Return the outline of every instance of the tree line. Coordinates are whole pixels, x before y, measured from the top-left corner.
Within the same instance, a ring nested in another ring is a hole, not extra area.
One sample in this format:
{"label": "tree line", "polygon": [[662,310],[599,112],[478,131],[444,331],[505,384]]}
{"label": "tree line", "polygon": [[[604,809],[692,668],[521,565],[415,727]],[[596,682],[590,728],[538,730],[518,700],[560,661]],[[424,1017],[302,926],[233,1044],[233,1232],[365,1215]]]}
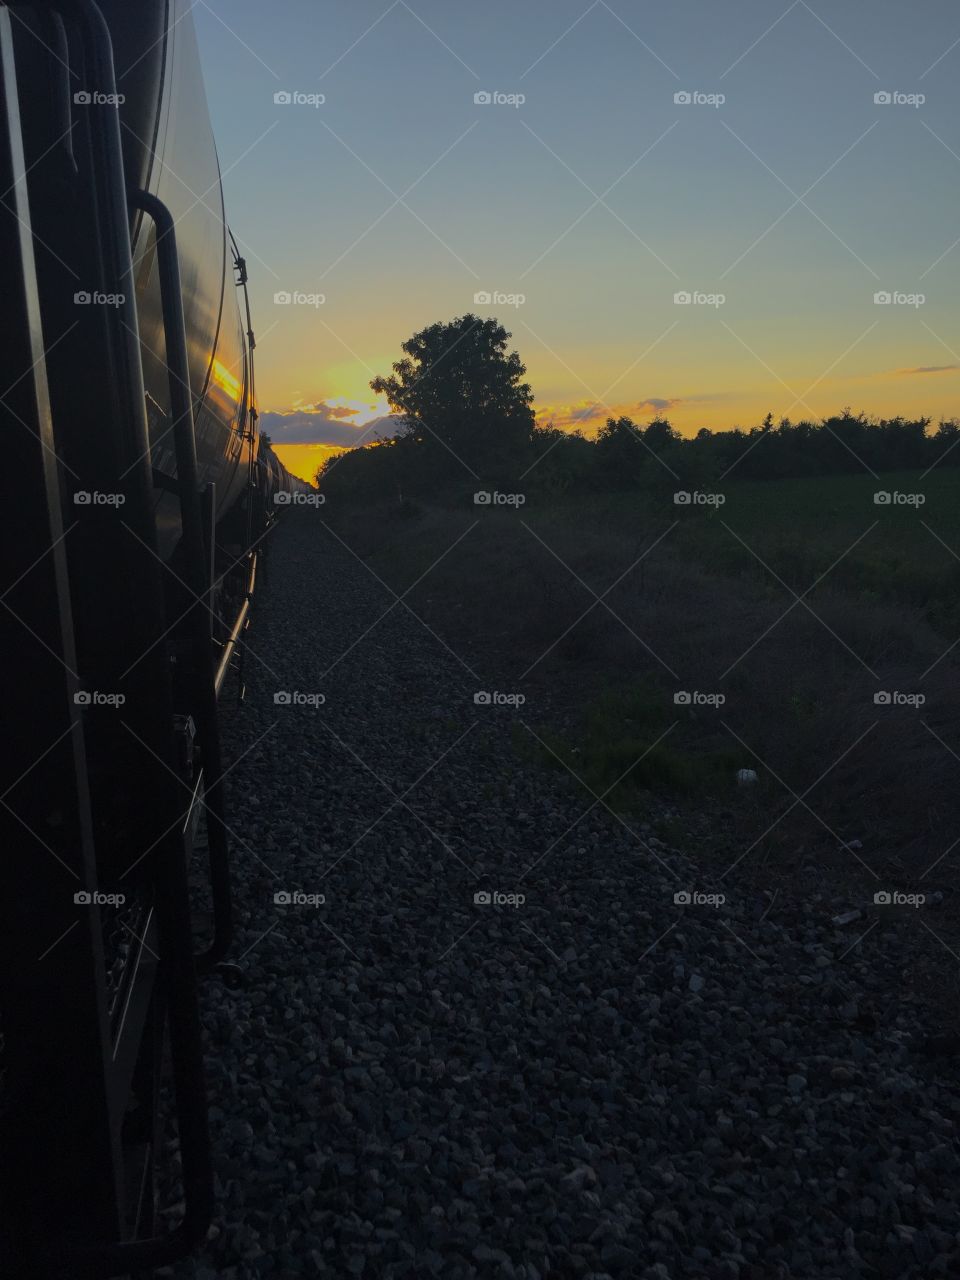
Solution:
{"label": "tree line", "polygon": [[404,353],[389,376],[375,377],[370,388],[384,396],[400,423],[397,434],[326,461],[316,477],[324,492],[345,500],[453,498],[471,487],[548,495],[630,489],[707,488],[731,471],[741,479],[784,479],[871,471],[876,473],[960,465],[960,423],[942,420],[934,430],[931,418],[869,418],[848,408],[817,421],[766,418],[754,428],[717,431],[704,428],[692,437],[681,436],[662,415],[641,426],[628,417],[609,418],[593,438],[535,421],[532,387],[523,380],[526,369],[516,351],[508,351],[509,334],[497,320],[468,315],[423,329],[401,345]]}

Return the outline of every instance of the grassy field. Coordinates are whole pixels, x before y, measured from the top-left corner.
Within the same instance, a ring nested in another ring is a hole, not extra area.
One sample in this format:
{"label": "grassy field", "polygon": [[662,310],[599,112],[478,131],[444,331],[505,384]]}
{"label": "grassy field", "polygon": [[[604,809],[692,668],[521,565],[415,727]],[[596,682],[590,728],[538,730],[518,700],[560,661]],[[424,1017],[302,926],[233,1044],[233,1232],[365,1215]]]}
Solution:
{"label": "grassy field", "polygon": [[[960,633],[960,472],[935,469],[924,477],[918,472],[887,473],[877,478],[867,474],[798,480],[739,482],[722,488],[727,500],[717,514],[732,532],[718,537],[715,520],[696,519],[685,526],[680,540],[704,565],[727,574],[749,571],[758,556],[797,591],[802,593],[826,572],[832,585],[863,601],[888,601],[909,606],[952,640]],[[922,505],[876,504],[875,493],[922,494]]]}
{"label": "grassy field", "polygon": [[[625,810],[642,810],[648,793],[670,793],[702,814],[708,807],[721,816],[722,840],[743,843],[790,810],[759,846],[763,858],[816,848],[849,855],[842,842],[858,839],[870,864],[897,858],[917,870],[944,854],[960,816],[955,781],[960,759],[960,646],[951,647],[960,634],[960,471],[934,471],[924,478],[913,474],[727,483],[722,507],[685,505],[630,494],[526,504],[519,508],[429,505],[328,512],[339,535],[457,651],[495,688],[526,695],[519,749],[534,750],[553,767],[573,767],[586,786]],[[875,505],[876,491],[924,494],[924,505]],[[733,781],[738,768],[756,769],[760,780],[746,798]]]}

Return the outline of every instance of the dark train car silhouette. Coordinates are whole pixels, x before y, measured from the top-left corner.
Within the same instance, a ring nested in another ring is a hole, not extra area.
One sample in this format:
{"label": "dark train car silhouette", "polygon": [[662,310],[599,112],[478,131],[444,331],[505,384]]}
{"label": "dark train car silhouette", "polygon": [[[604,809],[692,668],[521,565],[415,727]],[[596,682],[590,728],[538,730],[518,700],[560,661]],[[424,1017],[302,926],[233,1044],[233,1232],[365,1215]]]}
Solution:
{"label": "dark train car silhouette", "polygon": [[[259,444],[245,266],[225,222],[219,170],[187,0],[44,0],[0,5],[0,285],[3,566],[0,589],[5,716],[0,841],[0,1275],[33,1280],[142,1274],[187,1252],[205,1235],[212,1208],[212,1182],[197,994],[198,975],[222,965],[231,933],[227,833],[218,730],[218,696],[239,662],[258,562],[275,515],[303,485]],[[203,949],[194,939],[190,872],[196,882],[201,848],[208,862],[211,935]],[[180,1222],[157,1214],[161,1185],[184,1202]],[[161,1169],[161,1152],[176,1148],[173,1167]]]}

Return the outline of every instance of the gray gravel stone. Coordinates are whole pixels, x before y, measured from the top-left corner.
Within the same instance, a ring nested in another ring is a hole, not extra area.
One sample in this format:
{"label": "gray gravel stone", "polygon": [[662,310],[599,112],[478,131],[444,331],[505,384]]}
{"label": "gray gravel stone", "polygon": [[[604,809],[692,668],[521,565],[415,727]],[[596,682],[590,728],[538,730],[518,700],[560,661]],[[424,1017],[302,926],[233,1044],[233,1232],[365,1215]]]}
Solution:
{"label": "gray gravel stone", "polygon": [[[241,987],[206,981],[203,1001],[220,1216],[200,1258],[162,1274],[197,1280],[311,1275],[406,1280],[410,1277],[631,1280],[775,1280],[960,1274],[954,1080],[914,1061],[912,1017],[891,1001],[874,930],[849,956],[824,904],[761,901],[730,883],[723,912],[673,903],[675,892],[702,883],[695,852],[649,839],[679,812],[654,796],[626,829],[564,774],[528,761],[515,746],[526,734],[514,709],[474,704],[476,690],[513,687],[528,696],[521,719],[536,727],[548,690],[533,679],[511,686],[469,654],[453,655],[324,528],[322,512],[293,511],[274,534],[246,658],[247,702],[224,713]],[[322,707],[273,701],[282,690],[325,694]],[[325,895],[324,905],[275,904],[277,892]],[[862,1013],[888,1009],[878,1033],[863,1030]],[[477,892],[526,897],[480,901]]]}

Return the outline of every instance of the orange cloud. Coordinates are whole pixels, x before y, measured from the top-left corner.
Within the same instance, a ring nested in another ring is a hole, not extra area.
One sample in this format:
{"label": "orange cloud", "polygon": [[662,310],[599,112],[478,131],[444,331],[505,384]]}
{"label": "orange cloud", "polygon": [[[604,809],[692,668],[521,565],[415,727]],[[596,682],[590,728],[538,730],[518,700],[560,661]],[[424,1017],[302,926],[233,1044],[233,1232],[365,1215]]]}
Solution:
{"label": "orange cloud", "polygon": [[668,412],[686,402],[681,398],[648,397],[647,399],[608,406],[587,400],[565,405],[546,406],[536,411],[538,426],[552,425],[563,430],[581,430],[587,433],[600,427],[611,417],[617,418],[623,416],[636,420]]}

